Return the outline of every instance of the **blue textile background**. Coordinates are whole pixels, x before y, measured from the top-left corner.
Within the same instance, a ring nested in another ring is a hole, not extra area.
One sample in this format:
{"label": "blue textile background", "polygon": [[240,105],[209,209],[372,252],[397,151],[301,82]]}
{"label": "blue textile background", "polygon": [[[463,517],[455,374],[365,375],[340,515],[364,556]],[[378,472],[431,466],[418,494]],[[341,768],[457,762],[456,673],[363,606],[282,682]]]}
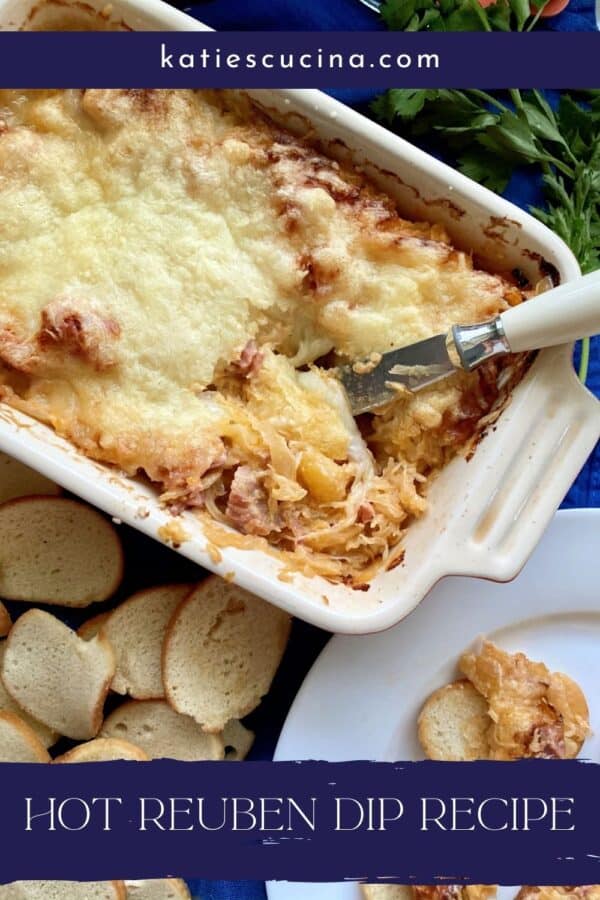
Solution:
{"label": "blue textile background", "polygon": [[[224,30],[370,30],[383,28],[379,18],[356,0],[238,0],[205,0],[183,8],[215,29]],[[259,735],[251,757],[262,760],[271,757],[287,711],[307,671],[327,640],[327,635],[302,623],[295,623],[290,647],[269,697],[249,721]],[[194,894],[202,900],[266,900],[264,884],[255,882],[207,882],[199,880],[190,884]],[[595,452],[565,498],[564,507],[600,506],[600,446]],[[553,30],[574,31],[592,31],[596,29],[593,0],[571,0],[569,7],[559,16],[543,21],[540,27]],[[527,173],[516,173],[506,193],[510,200],[525,208],[538,200],[538,185]],[[600,337],[593,340],[588,379],[588,387],[600,398]],[[372,91],[333,91],[338,99],[365,110],[365,105],[372,97]]]}
{"label": "blue textile background", "polygon": [[[372,30],[384,27],[376,13],[372,12],[358,0],[205,0],[184,5],[183,9],[217,30],[296,30],[309,31],[332,30]],[[568,31],[593,31],[596,27],[592,0],[572,0],[567,9],[562,14],[541,21],[539,27],[544,29]]]}

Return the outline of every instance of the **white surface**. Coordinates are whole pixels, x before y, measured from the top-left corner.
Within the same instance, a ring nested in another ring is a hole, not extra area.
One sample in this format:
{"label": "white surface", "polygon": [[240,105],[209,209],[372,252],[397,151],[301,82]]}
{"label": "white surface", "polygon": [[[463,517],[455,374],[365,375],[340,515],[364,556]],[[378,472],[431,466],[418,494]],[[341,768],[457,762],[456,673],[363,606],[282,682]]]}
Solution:
{"label": "white surface", "polygon": [[[600,510],[559,511],[538,549],[520,576],[508,585],[485,584],[472,579],[450,578],[436,588],[407,620],[387,632],[367,637],[334,636],[309,673],[290,711],[276,751],[276,760],[321,759],[332,761],[367,759],[386,761],[424,758],[416,737],[416,718],[423,702],[432,691],[455,678],[458,656],[483,634],[510,652],[523,651],[532,658],[541,660],[552,670],[563,670],[579,683],[587,697],[593,734],[586,742],[580,756],[600,762],[600,593]],[[268,887],[268,900],[360,900],[359,887],[352,883],[337,885],[271,883]],[[501,900],[515,894],[507,890]]]}
{"label": "white surface", "polygon": [[[295,576],[292,582],[279,580],[281,564],[272,556],[260,552],[227,548],[217,563],[198,520],[188,512],[180,520],[189,536],[178,551],[219,575],[234,574],[237,583],[294,614],[331,631],[358,633],[385,629],[399,621],[417,605],[435,583],[447,574],[469,574],[501,580],[512,579],[524,564],[600,434],[600,405],[577,381],[570,362],[570,348],[564,347],[542,352],[513,395],[512,402],[469,461],[457,457],[436,480],[429,493],[430,512],[408,530],[403,565],[374,579],[367,593],[317,579]],[[539,254],[555,266],[565,282],[580,274],[576,260],[561,240],[531,216],[383,128],[318,91],[250,91],[254,98],[291,127],[309,121],[334,152],[361,164],[377,184],[395,198],[403,215],[443,223],[455,241],[505,271],[517,266],[532,278],[539,274]],[[88,460],[50,430],[6,406],[0,404],[0,447],[99,507],[159,540],[157,530],[169,520],[150,487]],[[157,0],[114,0],[112,15],[137,28],[200,29],[200,23]],[[0,0],[0,28],[13,27],[17,14],[22,22],[35,0]],[[105,0],[93,0],[92,5],[102,7]]]}
{"label": "white surface", "polygon": [[600,270],[546,292],[528,302],[512,308],[501,314],[500,318],[509,344],[513,352],[521,352],[564,343],[600,333]]}

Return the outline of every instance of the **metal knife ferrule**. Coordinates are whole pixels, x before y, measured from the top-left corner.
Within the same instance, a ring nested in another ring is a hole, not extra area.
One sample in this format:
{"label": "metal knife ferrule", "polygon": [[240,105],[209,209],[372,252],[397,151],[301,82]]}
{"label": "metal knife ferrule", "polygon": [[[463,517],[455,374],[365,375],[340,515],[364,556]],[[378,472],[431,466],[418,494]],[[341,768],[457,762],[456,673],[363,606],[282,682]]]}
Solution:
{"label": "metal knife ferrule", "polygon": [[511,352],[500,317],[496,318],[487,322],[467,326],[457,325],[452,328],[452,338],[454,347],[450,347],[450,352],[455,349],[459,357],[461,367],[467,371],[472,371],[486,361]]}

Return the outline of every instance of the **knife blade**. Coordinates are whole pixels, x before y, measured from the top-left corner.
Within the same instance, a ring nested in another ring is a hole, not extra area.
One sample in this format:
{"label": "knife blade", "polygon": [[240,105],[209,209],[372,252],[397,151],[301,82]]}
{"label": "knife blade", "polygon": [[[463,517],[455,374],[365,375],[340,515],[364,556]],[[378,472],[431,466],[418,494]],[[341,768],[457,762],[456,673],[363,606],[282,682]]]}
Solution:
{"label": "knife blade", "polygon": [[346,390],[352,411],[356,415],[377,408],[405,392],[414,393],[450,375],[459,369],[470,373],[491,359],[511,353],[522,353],[566,343],[597,333],[600,328],[600,270],[546,290],[527,301],[510,307],[491,320],[468,325],[454,325],[450,331],[382,354],[373,354],[367,359],[338,367],[337,374]]}
{"label": "knife blade", "polygon": [[338,375],[348,395],[353,414],[358,415],[384,404],[406,391],[413,393],[446,377],[460,367],[460,360],[456,356],[456,363],[453,362],[449,350],[452,340],[451,334],[440,334],[433,337],[381,354],[373,354],[365,360],[356,361],[352,364],[338,367]]}

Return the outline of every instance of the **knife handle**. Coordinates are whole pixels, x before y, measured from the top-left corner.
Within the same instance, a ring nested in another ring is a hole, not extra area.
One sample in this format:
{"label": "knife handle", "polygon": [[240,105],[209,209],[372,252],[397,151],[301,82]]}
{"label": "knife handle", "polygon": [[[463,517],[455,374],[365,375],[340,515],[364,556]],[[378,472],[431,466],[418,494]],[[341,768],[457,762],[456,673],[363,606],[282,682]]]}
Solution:
{"label": "knife handle", "polygon": [[511,352],[522,352],[570,342],[600,332],[600,270],[583,277],[567,282],[505,312],[499,316]]}
{"label": "knife handle", "polygon": [[518,353],[571,342],[600,332],[600,270],[563,284],[506,311],[491,321],[469,326],[455,326],[452,330],[454,344],[462,366],[466,371],[471,371],[487,360],[511,352]]}

